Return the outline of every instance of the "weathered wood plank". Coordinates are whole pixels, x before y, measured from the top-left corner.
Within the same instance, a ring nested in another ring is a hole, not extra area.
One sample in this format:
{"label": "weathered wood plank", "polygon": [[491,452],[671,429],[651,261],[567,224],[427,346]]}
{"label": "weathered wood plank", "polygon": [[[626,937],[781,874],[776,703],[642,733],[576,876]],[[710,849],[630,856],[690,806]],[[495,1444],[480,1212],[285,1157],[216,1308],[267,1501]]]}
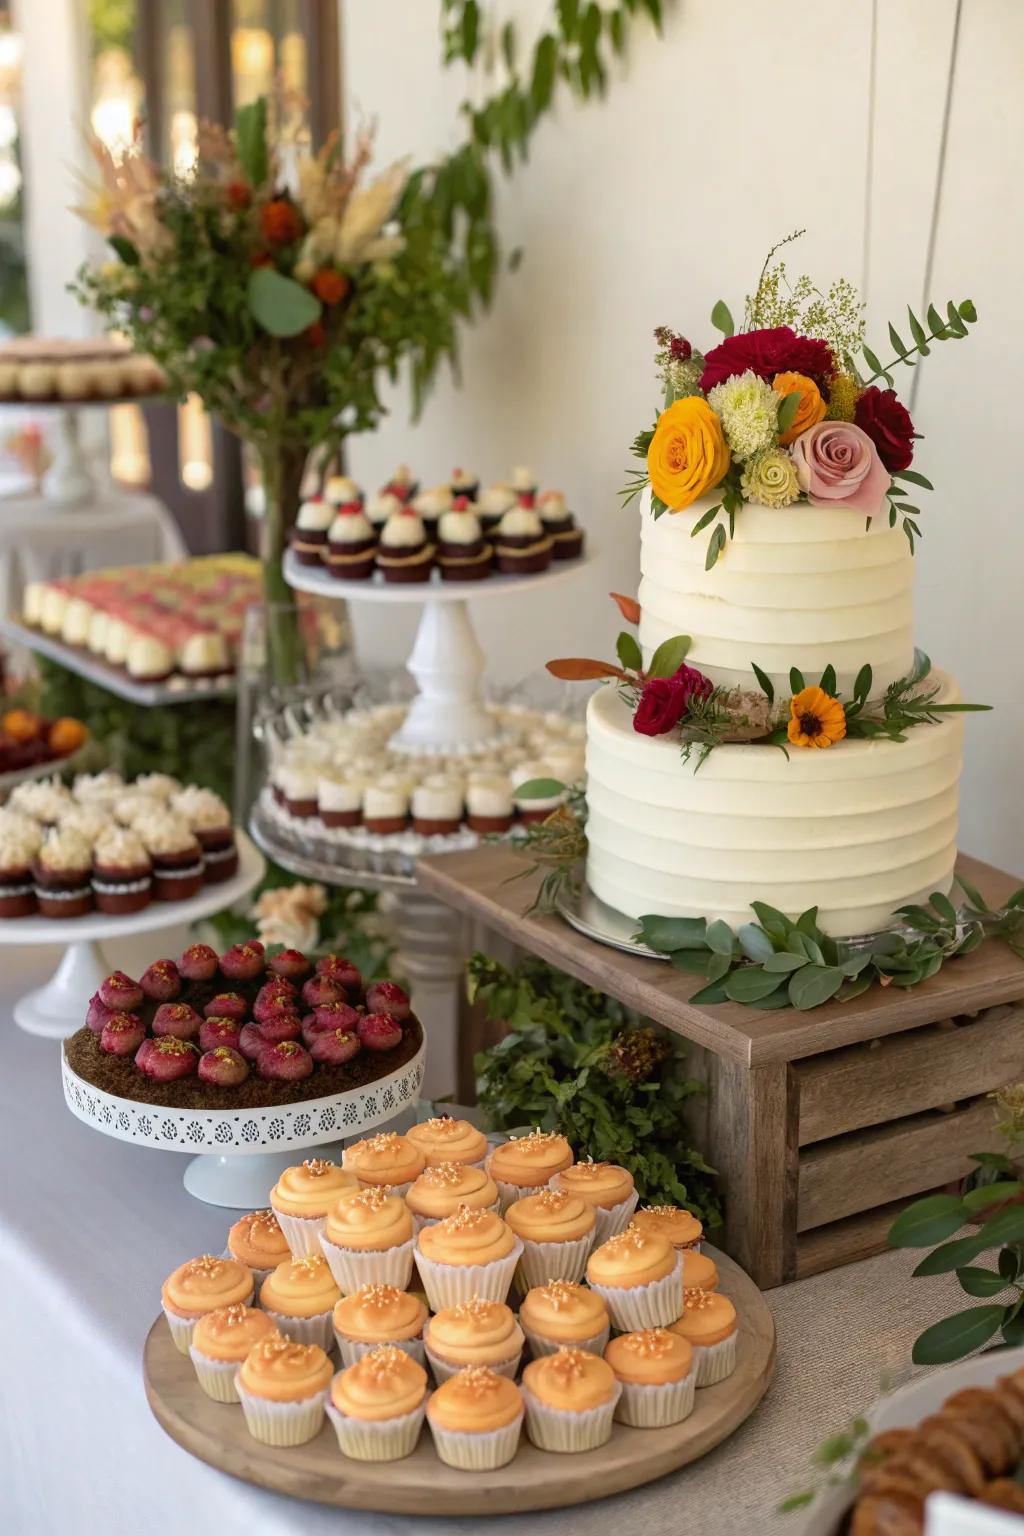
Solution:
{"label": "weathered wood plank", "polygon": [[853,1263],[888,1250],[887,1234],[893,1222],[906,1205],[906,1200],[898,1200],[808,1231],[799,1235],[796,1244],[795,1278],[800,1279],[844,1265]]}
{"label": "weathered wood plank", "polygon": [[781,1284],[795,1267],[795,1208],[797,1181],[796,1119],[797,1101],[790,1069],[783,1063],[749,1069],[720,1055],[709,1059],[708,1138],[706,1155],[718,1172],[726,1219],[724,1234],[717,1240],[765,1288]]}

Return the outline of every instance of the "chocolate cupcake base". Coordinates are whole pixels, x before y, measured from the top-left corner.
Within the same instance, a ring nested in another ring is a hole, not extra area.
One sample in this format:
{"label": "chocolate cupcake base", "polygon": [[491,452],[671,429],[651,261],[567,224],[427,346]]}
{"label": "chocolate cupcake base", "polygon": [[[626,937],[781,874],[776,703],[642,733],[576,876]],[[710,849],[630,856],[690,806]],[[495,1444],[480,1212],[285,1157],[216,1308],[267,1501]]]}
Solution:
{"label": "chocolate cupcake base", "polygon": [[319,533],[301,532],[295,529],[290,542],[290,547],[299,563],[314,566],[320,563],[326,544],[326,533]]}
{"label": "chocolate cupcake base", "polygon": [[179,855],[153,855],[152,888],[152,898],[159,901],[177,901],[186,900],[198,894],[202,887],[204,868],[201,852],[197,851]]}
{"label": "chocolate cupcake base", "polygon": [[404,563],[394,564],[389,559],[387,563],[378,558],[377,565],[385,580],[390,583],[421,583],[429,581],[433,565],[432,559],[422,560],[416,563]]}
{"label": "chocolate cupcake base", "polygon": [[37,910],[37,903],[31,871],[27,869],[0,871],[0,918],[15,918],[33,915]]}
{"label": "chocolate cupcake base", "polygon": [[322,821],[326,827],[343,828],[354,828],[362,823],[362,813],[360,809],[344,811],[321,809],[319,813]]}
{"label": "chocolate cupcake base", "polygon": [[442,556],[438,562],[442,581],[449,582],[471,582],[488,578],[492,573],[491,557],[489,552],[475,559],[462,559],[451,561]]}
{"label": "chocolate cupcake base", "polygon": [[552,557],[555,561],[580,557],[584,542],[584,534],[582,530],[570,525],[564,528],[557,529],[553,526],[549,526],[548,530],[553,539]]}
{"label": "chocolate cupcake base", "polygon": [[419,818],[414,817],[412,825],[415,832],[423,836],[450,835],[458,831],[460,823],[458,820],[448,819],[444,820]]}
{"label": "chocolate cupcake base", "polygon": [[142,910],[150,904],[152,891],[152,877],[149,869],[138,868],[118,870],[108,867],[101,868],[97,866],[94,870],[92,884],[96,908],[101,912],[113,915],[128,915]]}
{"label": "chocolate cupcake base", "polygon": [[65,919],[81,916],[93,909],[93,896],[90,870],[84,870],[55,872],[36,867],[33,872],[34,880],[34,892],[40,914],[54,919]]}
{"label": "chocolate cupcake base", "polygon": [[318,809],[318,801],[314,798],[290,799],[284,796],[284,803],[289,813],[298,818],[308,818],[316,816]]}
{"label": "chocolate cupcake base", "polygon": [[408,818],[403,816],[390,818],[364,818],[364,825],[367,831],[377,835],[391,835],[407,831],[409,824]]}
{"label": "chocolate cupcake base", "polygon": [[349,558],[343,561],[333,558],[328,554],[325,558],[326,567],[330,576],[338,580],[367,580],[372,576],[375,564],[373,552],[357,560]]}
{"label": "chocolate cupcake base", "polygon": [[552,561],[551,549],[529,553],[518,553],[514,551],[499,552],[497,556],[497,568],[500,574],[521,575],[540,573],[547,569]]}
{"label": "chocolate cupcake base", "polygon": [[237,873],[239,865],[239,854],[232,834],[229,842],[213,846],[203,845],[203,875],[205,884],[222,883],[232,878]]}
{"label": "chocolate cupcake base", "polygon": [[466,818],[466,824],[473,831],[482,834],[493,834],[507,832],[513,824],[514,818],[512,814],[501,816],[485,816],[468,814]]}

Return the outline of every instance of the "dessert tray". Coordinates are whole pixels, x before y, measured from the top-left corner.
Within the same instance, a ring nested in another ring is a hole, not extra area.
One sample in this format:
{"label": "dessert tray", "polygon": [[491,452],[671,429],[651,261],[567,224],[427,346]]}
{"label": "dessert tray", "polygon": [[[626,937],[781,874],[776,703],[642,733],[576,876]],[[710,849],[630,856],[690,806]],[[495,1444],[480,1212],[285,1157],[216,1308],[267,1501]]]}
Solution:
{"label": "dessert tray", "polygon": [[699,1389],[692,1414],[681,1423],[664,1429],[634,1429],[615,1423],[610,1441],[594,1451],[568,1455],[540,1451],[524,1437],[512,1462],[496,1471],[472,1472],[450,1469],[437,1458],[426,1428],[413,1454],[397,1462],[357,1462],[342,1455],[329,1422],[315,1439],[298,1447],[280,1449],[256,1443],[248,1434],[240,1408],[216,1403],[200,1389],[191,1361],[176,1349],[162,1314],[152,1326],[145,1345],[143,1361],[147,1396],[154,1415],[169,1436],[195,1457],[249,1483],[328,1505],[398,1514],[491,1515],[570,1506],[641,1486],[698,1459],[729,1436],[751,1414],[771,1383],[775,1358],[775,1328],[770,1310],[757,1287],[733,1261],[707,1246],[720,1273],[720,1289],[735,1303],[739,1318],[738,1364],[732,1375],[716,1385]]}
{"label": "dessert tray", "polygon": [[207,677],[189,677],[177,673],[159,682],[134,681],[123,668],[117,667],[81,647],[73,646],[24,623],[20,616],[0,617],[0,632],[9,639],[58,663],[75,674],[105,689],[128,702],[147,707],[195,702],[212,698],[231,698],[236,692],[236,679],[234,673],[223,673]]}
{"label": "dessert tray", "polygon": [[[402,838],[376,839],[368,838],[362,843],[350,833],[343,837],[318,824],[320,835],[299,827],[299,823],[277,804],[269,787],[264,785],[250,813],[249,830],[254,841],[269,858],[294,874],[329,884],[357,883],[372,889],[394,887],[412,888],[415,884],[415,855],[402,847]],[[451,851],[455,846],[473,847],[477,840],[474,834],[468,834],[469,840],[459,846],[447,837],[438,851]]]}

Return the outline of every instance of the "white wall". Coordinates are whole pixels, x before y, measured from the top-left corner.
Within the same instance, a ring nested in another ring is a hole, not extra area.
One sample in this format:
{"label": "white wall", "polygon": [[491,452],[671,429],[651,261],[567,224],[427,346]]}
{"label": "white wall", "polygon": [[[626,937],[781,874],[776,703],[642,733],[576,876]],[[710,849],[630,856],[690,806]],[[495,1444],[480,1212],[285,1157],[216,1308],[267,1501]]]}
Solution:
{"label": "white wall", "polygon": [[[536,137],[529,165],[501,189],[500,220],[505,246],[526,248],[520,272],[503,278],[493,311],[463,337],[461,387],[443,379],[418,425],[410,426],[406,393],[392,395],[393,414],[378,435],[351,443],[353,473],[372,486],[405,459],[431,484],[463,461],[491,480],[523,461],[568,493],[600,557],[575,588],[475,610],[497,681],[514,681],[557,653],[607,655],[617,625],[604,593],[636,588],[637,518],[617,506],[630,441],[655,410],[651,330],[664,322],[709,345],[709,307],[721,295],[737,310],[772,242],[798,224],[809,231],[792,256],[796,269],[866,281],[873,336],[921,302],[956,0],[869,0],[792,0],[782,11],[759,0],[683,0],[672,6],[660,41],[638,20],[628,63],[615,73],[606,101],[581,107],[564,100]],[[927,536],[919,556],[918,633],[923,648],[962,679],[966,696],[998,704],[998,713],[969,721],[961,842],[966,849],[1024,873],[1024,819],[1016,812],[1024,733],[1018,588],[1024,567],[1024,520],[1016,458],[1024,369],[1017,276],[1024,224],[1020,200],[1024,135],[1024,8],[1014,0],[964,0],[930,298],[974,297],[982,319],[968,341],[937,347],[922,368],[914,419],[925,435],[915,462],[939,489],[924,502]],[[411,150],[422,160],[454,143],[461,79],[441,70],[436,7],[421,0],[342,0],[344,71],[349,104],[379,117],[382,160]],[[400,662],[410,631],[364,607],[355,617],[364,655]],[[517,18],[546,13],[546,0],[520,1]],[[872,26],[877,28],[872,96]]]}

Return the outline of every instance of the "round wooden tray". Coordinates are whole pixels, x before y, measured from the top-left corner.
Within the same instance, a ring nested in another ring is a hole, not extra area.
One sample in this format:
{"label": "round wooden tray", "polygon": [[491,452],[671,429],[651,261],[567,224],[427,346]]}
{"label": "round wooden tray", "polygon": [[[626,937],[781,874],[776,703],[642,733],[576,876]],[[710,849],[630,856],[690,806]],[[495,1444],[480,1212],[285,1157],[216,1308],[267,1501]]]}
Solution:
{"label": "round wooden tray", "polygon": [[199,1459],[245,1481],[319,1503],[395,1514],[492,1515],[575,1505],[643,1485],[696,1460],[728,1437],[751,1414],[771,1383],[775,1359],[775,1322],[758,1288],[733,1261],[711,1249],[721,1277],[721,1288],[735,1303],[741,1320],[737,1369],[725,1382],[697,1391],[694,1412],[681,1424],[661,1430],[639,1430],[615,1424],[610,1442],[595,1451],[574,1456],[539,1451],[523,1436],[515,1459],[507,1466],[489,1473],[459,1472],[438,1461],[426,1426],[413,1455],[395,1463],[361,1463],[342,1456],[329,1421],[315,1440],[296,1448],[274,1449],[250,1438],[239,1406],[214,1403],[199,1387],[190,1360],[176,1350],[162,1315],[152,1326],[143,1351],[146,1394],[155,1417],[172,1439]]}

